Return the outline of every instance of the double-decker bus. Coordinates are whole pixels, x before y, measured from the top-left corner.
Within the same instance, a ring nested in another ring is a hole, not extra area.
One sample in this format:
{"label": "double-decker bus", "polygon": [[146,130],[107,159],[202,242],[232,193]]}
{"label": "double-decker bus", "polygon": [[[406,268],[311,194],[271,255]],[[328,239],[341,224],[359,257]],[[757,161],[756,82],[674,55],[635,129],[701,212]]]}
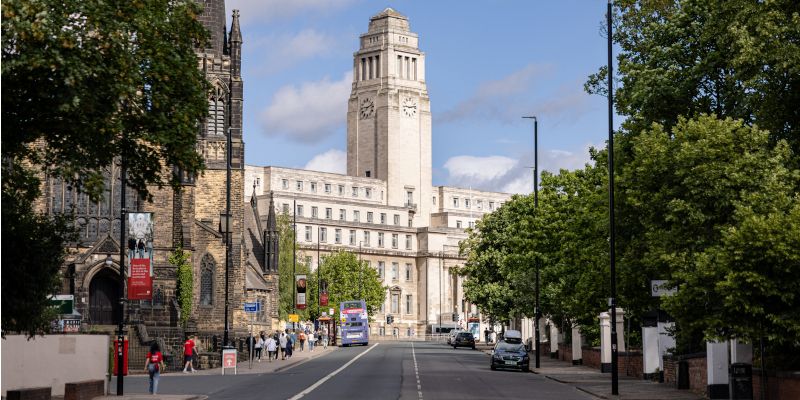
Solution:
{"label": "double-decker bus", "polygon": [[340,303],[340,314],[341,342],[342,346],[349,346],[355,344],[359,344],[368,345],[369,335],[368,315],[366,305],[364,300],[354,300]]}

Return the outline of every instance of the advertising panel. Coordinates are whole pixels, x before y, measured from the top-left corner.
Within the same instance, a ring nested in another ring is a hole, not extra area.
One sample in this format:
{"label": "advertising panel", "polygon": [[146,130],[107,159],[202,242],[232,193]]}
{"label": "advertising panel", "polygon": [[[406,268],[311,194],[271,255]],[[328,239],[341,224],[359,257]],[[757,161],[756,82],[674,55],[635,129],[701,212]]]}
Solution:
{"label": "advertising panel", "polygon": [[295,305],[297,309],[306,309],[306,290],[307,282],[306,275],[297,274],[296,277],[296,301]]}
{"label": "advertising panel", "polygon": [[[128,219],[127,223],[129,227],[128,232],[127,246],[128,252],[128,260],[141,259],[148,259],[152,265],[153,255],[153,213],[148,213],[133,212],[128,214]],[[150,276],[152,277],[152,271],[149,271]]]}
{"label": "advertising panel", "polygon": [[136,258],[131,260],[130,275],[128,279],[128,299],[133,300],[152,300],[152,278],[150,272],[151,271],[149,259],[144,259]]}

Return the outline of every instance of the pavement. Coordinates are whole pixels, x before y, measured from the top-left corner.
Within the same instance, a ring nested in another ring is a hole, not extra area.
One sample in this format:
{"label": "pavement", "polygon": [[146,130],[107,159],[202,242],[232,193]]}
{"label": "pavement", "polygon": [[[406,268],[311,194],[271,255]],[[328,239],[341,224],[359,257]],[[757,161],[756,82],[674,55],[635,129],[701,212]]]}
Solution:
{"label": "pavement", "polygon": [[[540,368],[533,368],[534,353],[531,353],[531,371],[536,374],[541,375],[551,380],[574,387],[579,390],[601,399],[659,400],[698,400],[704,398],[687,390],[680,390],[668,385],[642,379],[620,375],[618,389],[619,395],[611,395],[611,373],[601,373],[598,369],[581,365],[574,365],[570,362],[550,358],[548,353],[540,358]],[[479,350],[491,355],[491,347],[486,345],[480,345]]]}
{"label": "pavement", "polygon": [[[275,374],[296,367],[314,359],[318,358],[336,351],[338,347],[330,346],[326,349],[319,345],[311,352],[307,348],[302,351],[295,349],[291,358],[284,360],[273,360],[269,362],[265,355],[260,362],[253,360],[252,365],[249,360],[239,361],[235,373],[230,367],[225,370],[225,375],[253,375]],[[116,400],[151,400],[155,399],[172,400],[203,400],[209,397],[203,394],[159,394],[155,396],[144,393],[133,393],[134,391],[139,392],[142,388],[147,389],[147,385],[142,385],[139,381],[147,382],[147,375],[131,375],[125,378],[126,394],[122,396],[116,396],[116,377],[112,377],[109,387],[109,396],[99,397],[95,399]],[[192,377],[210,377],[222,376],[222,368],[214,368],[210,369],[198,370],[193,373],[169,372],[161,374],[159,390],[163,389],[165,380],[184,379],[191,380]],[[132,384],[136,386],[131,389]]]}

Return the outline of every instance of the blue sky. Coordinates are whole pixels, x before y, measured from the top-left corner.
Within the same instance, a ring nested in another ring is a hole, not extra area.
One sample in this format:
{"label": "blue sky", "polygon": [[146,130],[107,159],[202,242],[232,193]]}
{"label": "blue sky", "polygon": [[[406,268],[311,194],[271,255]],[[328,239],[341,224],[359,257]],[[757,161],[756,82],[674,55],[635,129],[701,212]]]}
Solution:
{"label": "blue sky", "polygon": [[241,9],[243,41],[243,77],[245,81],[244,139],[246,144],[246,164],[302,168],[343,173],[345,169],[346,103],[351,87],[352,54],[357,50],[359,35],[367,31],[369,18],[389,6],[407,16],[413,31],[420,35],[420,47],[426,54],[426,75],[433,117],[433,183],[519,193],[532,191],[533,146],[533,123],[520,117],[535,114],[539,119],[539,164],[541,170],[576,169],[588,162],[588,146],[603,146],[607,135],[607,106],[605,98],[583,93],[585,78],[606,62],[606,40],[601,34],[606,6],[605,0],[539,1],[369,0],[227,0],[227,11]]}

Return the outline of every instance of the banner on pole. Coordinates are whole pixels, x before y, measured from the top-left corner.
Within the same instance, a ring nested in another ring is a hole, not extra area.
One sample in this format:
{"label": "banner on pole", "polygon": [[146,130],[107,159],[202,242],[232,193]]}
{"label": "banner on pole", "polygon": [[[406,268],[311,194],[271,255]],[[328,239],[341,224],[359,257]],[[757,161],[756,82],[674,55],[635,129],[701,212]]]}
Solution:
{"label": "banner on pole", "polygon": [[306,308],[306,287],[307,282],[306,275],[302,274],[297,274],[296,277],[296,308],[301,310]]}
{"label": "banner on pole", "polygon": [[146,258],[136,258],[131,260],[130,275],[128,279],[128,300],[152,300],[152,280],[151,275],[150,260]]}
{"label": "banner on pole", "polygon": [[319,298],[321,307],[322,306],[328,306],[329,298],[327,281],[325,280],[320,280],[320,284],[319,285],[320,289],[320,293]]}
{"label": "banner on pole", "polygon": [[[135,259],[148,259],[152,265],[153,261],[153,213],[143,212],[132,212],[127,214],[128,221],[127,244],[127,252],[129,263]],[[152,271],[149,271],[151,279],[153,276]]]}

